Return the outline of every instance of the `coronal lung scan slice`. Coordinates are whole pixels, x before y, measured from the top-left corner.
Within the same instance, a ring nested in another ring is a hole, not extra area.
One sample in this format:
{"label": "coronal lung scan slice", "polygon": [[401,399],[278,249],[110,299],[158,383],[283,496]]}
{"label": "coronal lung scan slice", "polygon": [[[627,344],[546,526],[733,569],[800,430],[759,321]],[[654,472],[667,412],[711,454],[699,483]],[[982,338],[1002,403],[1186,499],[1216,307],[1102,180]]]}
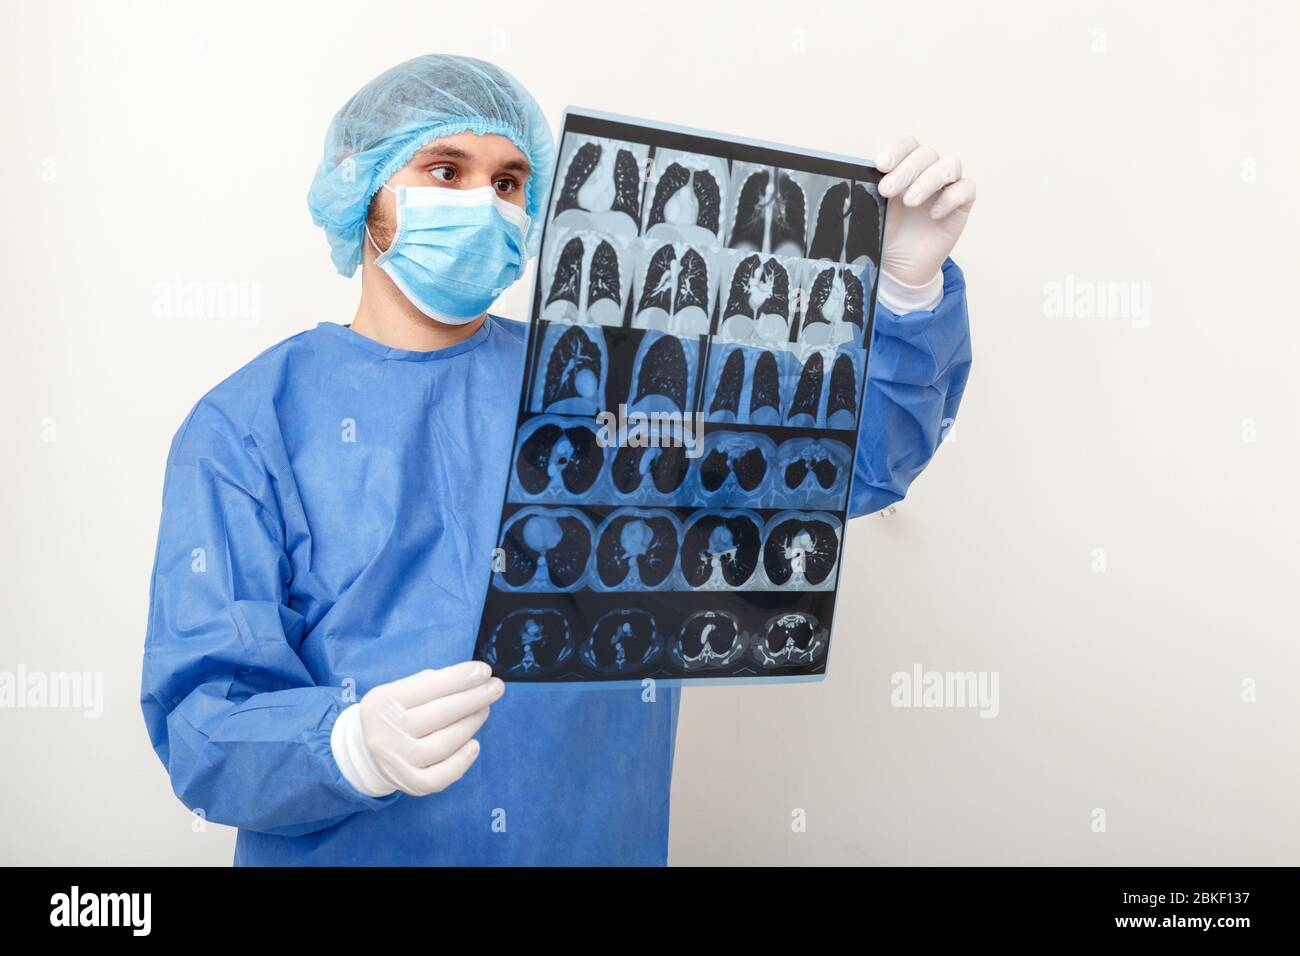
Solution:
{"label": "coronal lung scan slice", "polygon": [[728,187],[728,169],[725,159],[661,149],[656,154],[649,188],[644,233],[716,245],[722,235],[725,194]]}
{"label": "coronal lung scan slice", "polygon": [[803,258],[805,253],[807,224],[807,203],[802,174],[780,169],[755,166],[741,163],[736,165],[733,180],[737,187],[729,246],[735,249]]}
{"label": "coronal lung scan slice", "polygon": [[534,411],[583,415],[592,415],[604,407],[604,390],[608,365],[606,344],[602,331],[598,328],[575,325],[553,325],[547,328],[541,348],[541,356],[532,406]]}
{"label": "coronal lung scan slice", "polygon": [[685,414],[690,409],[694,380],[694,369],[698,351],[697,343],[665,333],[647,331],[638,351],[633,378],[634,386],[629,408],[633,411],[646,413],[665,412]]}
{"label": "coronal lung scan slice", "polygon": [[654,617],[649,612],[639,609],[619,609],[608,613],[598,620],[579,651],[581,659],[590,669],[608,674],[629,673],[644,667],[658,656],[662,648]]}
{"label": "coronal lung scan slice", "polygon": [[558,229],[553,246],[546,247],[545,258],[549,264],[542,315],[547,321],[558,322],[584,321],[599,325],[621,325],[624,313],[625,295],[633,247],[628,240],[594,233]]}
{"label": "coronal lung scan slice", "polygon": [[857,407],[860,385],[860,361],[863,353],[859,350],[841,350],[836,355],[831,373],[828,391],[826,411],[827,427],[834,429],[854,429],[857,419]]}
{"label": "coronal lung scan slice", "polygon": [[668,583],[676,562],[680,536],[678,520],[668,512],[626,508],[612,513],[600,527],[596,552],[596,569],[599,585],[605,589],[640,590],[660,588]]}
{"label": "coronal lung scan slice", "polygon": [[791,401],[786,418],[788,425],[811,427],[817,425],[820,419],[821,402],[825,375],[825,359],[819,350],[810,353],[804,361]]}
{"label": "coronal lung scan slice", "polygon": [[769,425],[780,424],[782,412],[781,374],[776,354],[765,349],[735,345],[721,349],[711,361],[712,376],[705,394],[707,420],[712,422]]}
{"label": "coronal lung scan slice", "polygon": [[703,610],[691,614],[684,622],[678,634],[669,645],[669,656],[682,670],[695,671],[727,667],[744,655],[747,645],[740,623],[734,615],[721,610]]}
{"label": "coronal lung scan slice", "polygon": [[683,243],[669,243],[652,241],[641,246],[646,257],[641,270],[640,295],[635,301],[634,326],[667,330],[686,335],[708,334],[711,318],[711,276],[710,253]]}
{"label": "coronal lung scan slice", "polygon": [[802,342],[812,345],[835,345],[850,341],[861,341],[864,330],[864,311],[865,291],[861,281],[850,268],[839,266],[823,266],[813,279],[799,337]]}
{"label": "coronal lung scan slice", "polygon": [[504,617],[493,631],[484,650],[484,659],[499,673],[520,677],[540,676],[564,663],[574,652],[573,639],[567,619],[559,610],[545,608],[526,608],[513,611]]}
{"label": "coronal lung scan slice", "polygon": [[817,206],[813,236],[808,252],[809,259],[825,259],[834,262],[846,262],[860,268],[867,259],[876,264],[878,260],[881,236],[879,203],[873,187],[860,182],[836,181],[829,186],[821,196]]}
{"label": "coronal lung scan slice", "polygon": [[742,587],[751,581],[759,564],[760,532],[758,517],[750,513],[738,511],[701,511],[692,516],[684,535],[681,551],[680,564],[684,579],[689,586],[696,589],[734,589]]}
{"label": "coronal lung scan slice", "polygon": [[499,588],[521,590],[568,591],[579,587],[585,580],[595,537],[588,519],[576,510],[565,508],[528,508],[519,512],[509,520],[502,536],[499,569],[493,580]]}
{"label": "coronal lung scan slice", "polygon": [[586,495],[599,479],[604,462],[605,452],[599,443],[594,424],[546,416],[528,423],[515,463],[515,477],[525,497],[580,497]]}
{"label": "coronal lung scan slice", "polygon": [[766,529],[763,550],[763,566],[768,581],[776,587],[788,589],[815,589],[833,582],[832,574],[838,561],[840,542],[837,522],[828,515],[817,513],[787,512],[772,518]]}
{"label": "coronal lung scan slice", "polygon": [[709,393],[713,396],[709,400],[706,413],[709,421],[732,423],[740,421],[741,398],[746,378],[747,366],[745,350],[737,345],[721,353],[722,357],[714,372]]}
{"label": "coronal lung scan slice", "polygon": [[[649,148],[644,145],[581,136],[573,141],[559,186],[552,221],[557,225],[571,225],[594,228],[610,233],[636,235],[641,219],[641,200]],[[573,138],[565,137],[566,149]]]}
{"label": "coronal lung scan slice", "polygon": [[779,423],[781,397],[780,372],[776,354],[765,350],[756,357],[754,364],[748,406],[748,420],[751,424],[762,425],[771,425]]}
{"label": "coronal lung scan slice", "polygon": [[753,643],[753,659],[766,669],[811,663],[823,656],[830,635],[814,615],[801,612],[784,612],[771,617],[766,623],[762,632]]}
{"label": "coronal lung scan slice", "polygon": [[789,339],[789,326],[792,316],[790,297],[790,279],[789,264],[776,258],[754,254],[741,257],[732,271],[720,317],[719,333],[725,340],[783,342]]}
{"label": "coronal lung scan slice", "polygon": [[[797,427],[814,427],[824,423],[824,427],[839,430],[853,429],[857,421],[858,403],[861,385],[861,368],[864,351],[852,346],[844,346],[835,351],[820,349],[808,352],[802,366],[786,416],[786,424]],[[828,379],[826,372],[828,358],[832,362]]]}

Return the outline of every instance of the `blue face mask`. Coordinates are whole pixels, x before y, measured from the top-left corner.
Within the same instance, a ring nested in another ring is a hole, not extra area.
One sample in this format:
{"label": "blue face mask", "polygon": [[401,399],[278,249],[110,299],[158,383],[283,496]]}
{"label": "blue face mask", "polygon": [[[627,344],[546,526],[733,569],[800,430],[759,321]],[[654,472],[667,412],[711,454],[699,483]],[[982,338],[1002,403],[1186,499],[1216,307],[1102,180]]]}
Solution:
{"label": "blue face mask", "polygon": [[367,229],[367,236],[378,254],[376,264],[386,272],[411,303],[431,319],[450,324],[465,324],[479,317],[522,273],[524,265],[524,240],[531,221],[521,208],[503,200],[492,185],[465,190],[442,187],[399,187],[395,190],[383,185],[396,196],[396,231],[390,247],[381,253]]}

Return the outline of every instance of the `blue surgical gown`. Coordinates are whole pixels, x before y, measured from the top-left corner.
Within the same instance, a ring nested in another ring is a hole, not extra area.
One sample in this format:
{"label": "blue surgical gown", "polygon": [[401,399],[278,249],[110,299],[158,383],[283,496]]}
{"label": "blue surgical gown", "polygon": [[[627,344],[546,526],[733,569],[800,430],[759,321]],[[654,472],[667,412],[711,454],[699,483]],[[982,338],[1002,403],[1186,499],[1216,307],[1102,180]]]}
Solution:
{"label": "blue surgical gown", "polygon": [[[480,732],[481,755],[462,780],[437,795],[369,798],[343,779],[330,751],[330,730],[339,711],[378,684],[471,658],[509,468],[527,326],[492,317],[461,344],[429,354],[388,348],[341,325],[325,323],[272,347],[201,398],[169,449],[140,696],[148,731],[179,799],[209,821],[239,827],[235,863],[269,865],[665,864],[667,856],[670,788],[680,691],[662,686],[649,701],[640,689],[510,685]],[[934,311],[899,316],[877,309],[850,513],[867,514],[898,500],[933,454],[964,390],[970,359],[964,281],[952,261],[945,265],[944,298]]]}

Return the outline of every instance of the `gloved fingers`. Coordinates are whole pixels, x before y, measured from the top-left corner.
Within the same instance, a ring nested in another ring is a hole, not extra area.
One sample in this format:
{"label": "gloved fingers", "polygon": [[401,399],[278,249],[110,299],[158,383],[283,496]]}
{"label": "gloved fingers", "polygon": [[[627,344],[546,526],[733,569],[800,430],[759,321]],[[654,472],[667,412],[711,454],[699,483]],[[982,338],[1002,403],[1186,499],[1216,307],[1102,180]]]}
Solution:
{"label": "gloved fingers", "polygon": [[956,157],[941,157],[922,171],[903,195],[903,203],[910,207],[921,205],[944,187],[959,180],[961,176],[961,163]]}
{"label": "gloved fingers", "polygon": [[440,792],[459,780],[474,763],[480,751],[480,743],[472,738],[446,759],[427,768],[417,770],[409,769],[410,778],[416,792],[404,791],[417,796]]}
{"label": "gloved fingers", "polygon": [[[479,743],[475,740],[470,740],[448,755],[447,759],[424,767],[411,762],[402,752],[407,747],[401,747],[387,755],[385,760],[375,762],[383,776],[398,789],[411,796],[423,796],[443,789],[460,778],[472,763],[477,754]],[[467,758],[467,748],[473,749],[473,755]]]}
{"label": "gloved fingers", "polygon": [[417,778],[417,769],[405,761],[395,756],[391,756],[384,759],[375,761],[376,766],[384,777],[401,792],[413,796],[421,796],[420,784]]}
{"label": "gloved fingers", "polygon": [[394,699],[404,707],[411,708],[443,696],[457,693],[484,683],[491,675],[490,665],[480,661],[467,661],[439,669],[427,669],[387,685]]}
{"label": "gloved fingers", "polygon": [[918,147],[918,142],[915,138],[909,135],[896,140],[890,147],[878,153],[876,160],[877,169],[883,173],[888,173],[905,157]]}
{"label": "gloved fingers", "polygon": [[466,717],[497,701],[504,694],[505,684],[498,677],[454,694],[444,696],[407,710],[403,720],[403,730],[412,737],[419,738],[425,737]]}
{"label": "gloved fingers", "polygon": [[920,146],[913,150],[894,167],[892,172],[881,181],[878,188],[881,196],[889,198],[902,194],[916,179],[919,175],[939,158],[937,153],[932,147]]}
{"label": "gloved fingers", "polygon": [[976,198],[976,188],[974,180],[961,178],[941,191],[931,207],[929,215],[934,219],[940,219],[959,209],[969,210]]}
{"label": "gloved fingers", "polygon": [[409,764],[418,769],[428,768],[449,758],[477,733],[489,716],[490,708],[484,708],[442,728],[427,736],[410,742],[406,748],[407,752],[404,756]]}

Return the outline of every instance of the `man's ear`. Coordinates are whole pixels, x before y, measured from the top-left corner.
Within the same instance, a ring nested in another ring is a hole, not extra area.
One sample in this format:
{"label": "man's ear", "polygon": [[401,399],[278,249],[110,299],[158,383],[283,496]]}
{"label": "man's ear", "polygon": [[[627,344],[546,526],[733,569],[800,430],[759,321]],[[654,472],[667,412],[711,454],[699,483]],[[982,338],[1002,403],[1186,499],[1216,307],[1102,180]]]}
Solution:
{"label": "man's ear", "polygon": [[[379,189],[372,198],[367,211],[366,224],[371,237],[380,250],[387,250],[391,244],[394,232],[393,216],[384,200],[385,190]],[[371,244],[370,238],[366,238],[363,244],[371,259],[376,258],[379,254]]]}

